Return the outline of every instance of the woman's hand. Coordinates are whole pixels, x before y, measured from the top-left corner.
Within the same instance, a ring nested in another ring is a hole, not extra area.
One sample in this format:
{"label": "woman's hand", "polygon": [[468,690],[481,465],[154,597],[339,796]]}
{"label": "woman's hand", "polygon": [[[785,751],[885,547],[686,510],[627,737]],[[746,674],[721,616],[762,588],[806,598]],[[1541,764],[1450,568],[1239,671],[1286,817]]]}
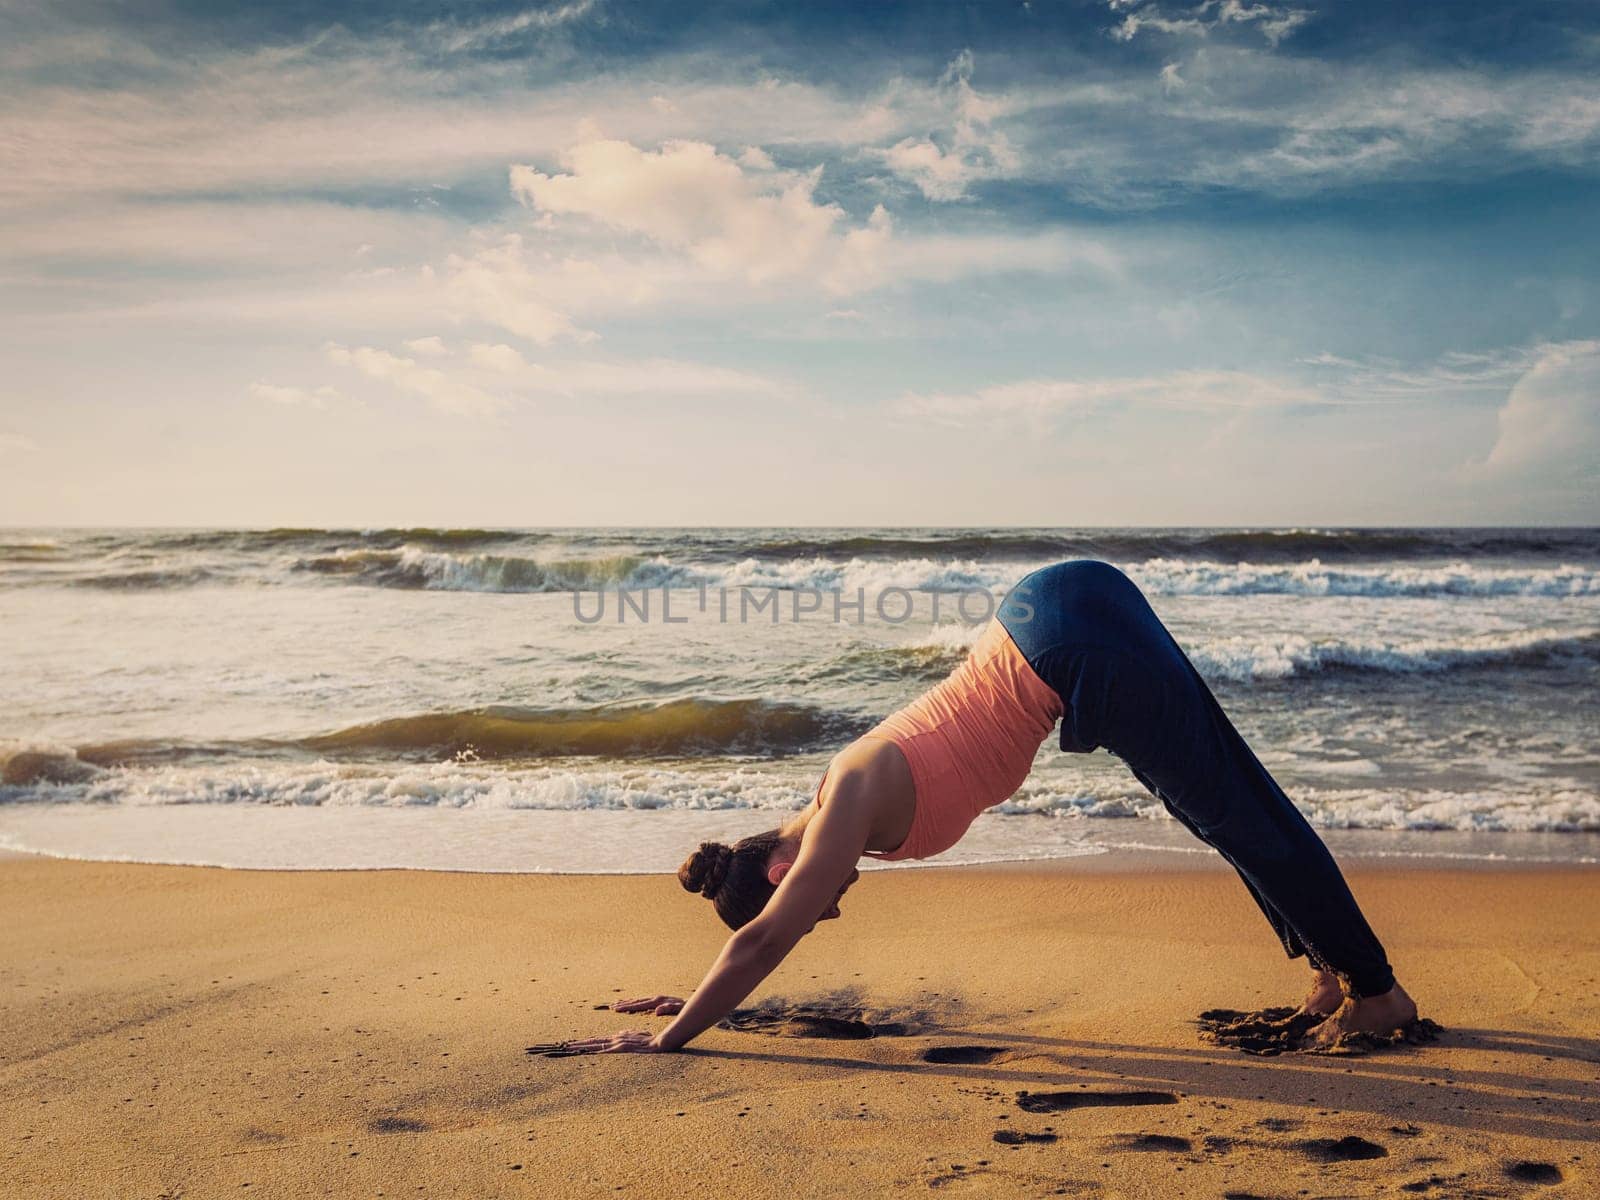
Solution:
{"label": "woman's hand", "polygon": [[649,1012],[659,1016],[675,1016],[684,1006],[684,999],[663,995],[656,996],[622,1001],[612,1005],[612,1010],[620,1013]]}
{"label": "woman's hand", "polygon": [[[528,1046],[528,1054],[555,1057],[602,1053],[663,1053],[672,1052],[648,1031],[630,1030],[613,1035]],[[610,1007],[617,1012],[648,1012],[663,1016],[675,1015],[683,1008],[685,1001],[673,996],[657,995],[618,1002]]]}
{"label": "woman's hand", "polygon": [[658,1044],[654,1035],[648,1031],[632,1030],[616,1034],[529,1047],[529,1053],[553,1057],[605,1053],[667,1053],[666,1048]]}

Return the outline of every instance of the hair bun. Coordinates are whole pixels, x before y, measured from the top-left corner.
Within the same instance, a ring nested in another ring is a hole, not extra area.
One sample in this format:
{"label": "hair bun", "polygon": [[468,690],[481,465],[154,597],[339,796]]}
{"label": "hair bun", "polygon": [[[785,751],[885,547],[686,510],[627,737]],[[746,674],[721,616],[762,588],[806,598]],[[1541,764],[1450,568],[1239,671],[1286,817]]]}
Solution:
{"label": "hair bun", "polygon": [[733,848],[717,842],[705,842],[689,856],[679,870],[678,875],[681,884],[686,890],[698,892],[709,899],[714,899],[726,876],[734,854]]}

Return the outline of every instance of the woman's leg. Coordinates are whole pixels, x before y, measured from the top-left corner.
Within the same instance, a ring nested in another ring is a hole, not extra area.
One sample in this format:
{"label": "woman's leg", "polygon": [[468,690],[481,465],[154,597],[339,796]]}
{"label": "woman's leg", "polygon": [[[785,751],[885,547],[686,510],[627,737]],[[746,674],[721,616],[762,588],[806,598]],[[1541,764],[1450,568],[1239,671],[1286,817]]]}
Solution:
{"label": "woman's leg", "polygon": [[1102,563],[1073,562],[1035,572],[1015,588],[998,615],[1036,672],[1060,693],[1065,709],[1061,738],[1063,750],[1088,751],[1101,744],[1120,756],[1175,816],[1234,865],[1291,954],[1302,947],[1313,961],[1340,974],[1357,997],[1382,995],[1395,985],[1385,952],[1368,925],[1326,847],[1237,733],[1204,683],[1136,587],[1120,572]]}
{"label": "woman's leg", "polygon": [[[1255,901],[1284,948],[1287,956],[1292,959],[1308,956],[1305,945],[1284,916],[1260,893],[1250,879],[1226,854],[1222,854],[1239,875],[1241,881]],[[1205,842],[1205,835],[1182,812],[1171,805],[1163,803],[1168,813],[1198,839]],[[1145,788],[1159,799],[1161,794],[1153,781],[1140,775],[1135,769],[1133,774]]]}
{"label": "woman's leg", "polygon": [[1384,949],[1364,917],[1325,844],[1261,764],[1208,694],[1197,710],[1177,717],[1195,724],[1191,736],[1172,739],[1180,754],[1142,737],[1137,772],[1158,797],[1204,840],[1233,864],[1252,891],[1285,922],[1314,964],[1338,973],[1356,997],[1381,996],[1395,985]]}

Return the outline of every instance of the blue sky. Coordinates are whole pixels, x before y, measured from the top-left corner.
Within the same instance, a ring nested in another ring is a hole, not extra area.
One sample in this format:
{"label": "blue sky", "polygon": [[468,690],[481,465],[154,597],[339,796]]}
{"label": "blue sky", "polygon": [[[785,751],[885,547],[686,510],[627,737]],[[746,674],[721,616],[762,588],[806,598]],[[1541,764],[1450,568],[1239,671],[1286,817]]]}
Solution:
{"label": "blue sky", "polygon": [[1312,3],[654,4],[575,0],[548,4],[0,5],[0,316],[0,523],[1366,524],[1600,522],[1600,10],[1587,3]]}

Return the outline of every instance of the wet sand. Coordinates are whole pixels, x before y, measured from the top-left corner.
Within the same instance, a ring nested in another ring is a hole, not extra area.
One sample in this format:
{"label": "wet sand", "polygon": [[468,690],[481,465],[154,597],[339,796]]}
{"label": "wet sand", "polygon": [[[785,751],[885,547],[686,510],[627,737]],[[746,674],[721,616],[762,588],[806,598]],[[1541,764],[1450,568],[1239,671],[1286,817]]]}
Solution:
{"label": "wet sand", "polygon": [[821,925],[755,996],[738,1029],[714,1029],[681,1055],[530,1058],[527,1045],[666,1022],[600,1009],[625,995],[689,992],[722,942],[708,906],[665,877],[496,876],[402,872],[290,873],[76,863],[13,856],[0,867],[0,1194],[14,1197],[780,1195],[921,1194],[1108,1197],[1593,1196],[1600,1182],[1600,869],[1580,868],[1464,870],[1355,865],[1350,879],[1422,1011],[1446,1028],[1439,1041],[1359,1057],[1255,1056],[1202,1041],[1199,1013],[1295,1002],[1305,987],[1233,877],[1218,866],[1106,857],[1043,865],[868,873],[846,899],[844,919]]}

